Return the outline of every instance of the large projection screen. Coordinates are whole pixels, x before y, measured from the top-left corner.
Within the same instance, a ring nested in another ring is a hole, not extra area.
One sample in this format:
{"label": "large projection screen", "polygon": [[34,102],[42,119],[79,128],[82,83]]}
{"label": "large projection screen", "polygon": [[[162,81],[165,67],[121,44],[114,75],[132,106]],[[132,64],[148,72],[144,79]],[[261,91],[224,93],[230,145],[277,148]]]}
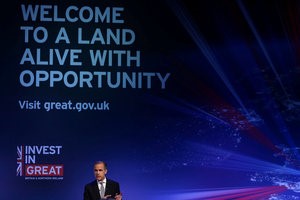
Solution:
{"label": "large projection screen", "polygon": [[1,97],[0,101],[1,111],[0,132],[1,139],[0,198],[7,200],[83,200],[84,185],[94,180],[93,163],[99,159],[108,163],[107,177],[119,182],[124,200],[166,199],[175,200],[222,199],[300,199],[299,127],[300,121],[300,59],[300,3],[296,1],[260,1],[256,0],[218,1],[205,0],[201,1],[166,0],[158,1],[99,1],[95,0],[81,1],[44,1],[19,0],[5,2],[1,8],[1,70],[0,77]]}

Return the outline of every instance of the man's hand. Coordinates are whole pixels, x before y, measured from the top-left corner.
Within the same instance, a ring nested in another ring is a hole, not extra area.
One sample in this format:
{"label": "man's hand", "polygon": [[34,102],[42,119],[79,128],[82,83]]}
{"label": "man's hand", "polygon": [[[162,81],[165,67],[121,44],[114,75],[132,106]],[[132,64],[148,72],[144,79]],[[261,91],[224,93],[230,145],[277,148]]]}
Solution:
{"label": "man's hand", "polygon": [[121,194],[116,194],[115,199],[118,200],[122,200],[122,194],[120,193]]}

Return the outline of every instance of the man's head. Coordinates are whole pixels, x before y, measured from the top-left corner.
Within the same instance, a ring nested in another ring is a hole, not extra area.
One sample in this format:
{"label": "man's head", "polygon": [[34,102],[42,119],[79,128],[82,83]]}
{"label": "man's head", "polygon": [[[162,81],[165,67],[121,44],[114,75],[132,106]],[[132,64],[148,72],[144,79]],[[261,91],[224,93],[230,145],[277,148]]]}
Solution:
{"label": "man's head", "polygon": [[95,161],[94,168],[94,174],[96,179],[101,181],[104,180],[105,176],[107,172],[107,166],[105,162],[101,161],[97,161],[96,163]]}

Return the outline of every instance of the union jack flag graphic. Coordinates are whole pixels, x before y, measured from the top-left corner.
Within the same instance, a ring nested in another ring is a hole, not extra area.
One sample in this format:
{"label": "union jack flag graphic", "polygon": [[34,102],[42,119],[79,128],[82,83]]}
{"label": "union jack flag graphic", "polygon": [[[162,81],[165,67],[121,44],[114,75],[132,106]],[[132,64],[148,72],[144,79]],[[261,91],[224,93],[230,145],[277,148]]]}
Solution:
{"label": "union jack flag graphic", "polygon": [[21,145],[22,146],[17,146],[17,163],[16,176],[23,176],[23,161],[24,157],[23,150],[23,146]]}

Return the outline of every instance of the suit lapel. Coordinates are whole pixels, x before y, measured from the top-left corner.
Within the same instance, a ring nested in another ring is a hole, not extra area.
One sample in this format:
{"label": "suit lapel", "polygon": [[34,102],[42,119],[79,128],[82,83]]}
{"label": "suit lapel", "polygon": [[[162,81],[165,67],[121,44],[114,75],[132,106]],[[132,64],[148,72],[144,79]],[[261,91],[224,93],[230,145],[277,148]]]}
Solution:
{"label": "suit lapel", "polygon": [[100,194],[97,182],[96,180],[93,185],[94,197],[95,195],[96,199],[100,199]]}
{"label": "suit lapel", "polygon": [[105,195],[111,194],[111,185],[109,180],[107,178],[106,180],[106,186],[105,191]]}

